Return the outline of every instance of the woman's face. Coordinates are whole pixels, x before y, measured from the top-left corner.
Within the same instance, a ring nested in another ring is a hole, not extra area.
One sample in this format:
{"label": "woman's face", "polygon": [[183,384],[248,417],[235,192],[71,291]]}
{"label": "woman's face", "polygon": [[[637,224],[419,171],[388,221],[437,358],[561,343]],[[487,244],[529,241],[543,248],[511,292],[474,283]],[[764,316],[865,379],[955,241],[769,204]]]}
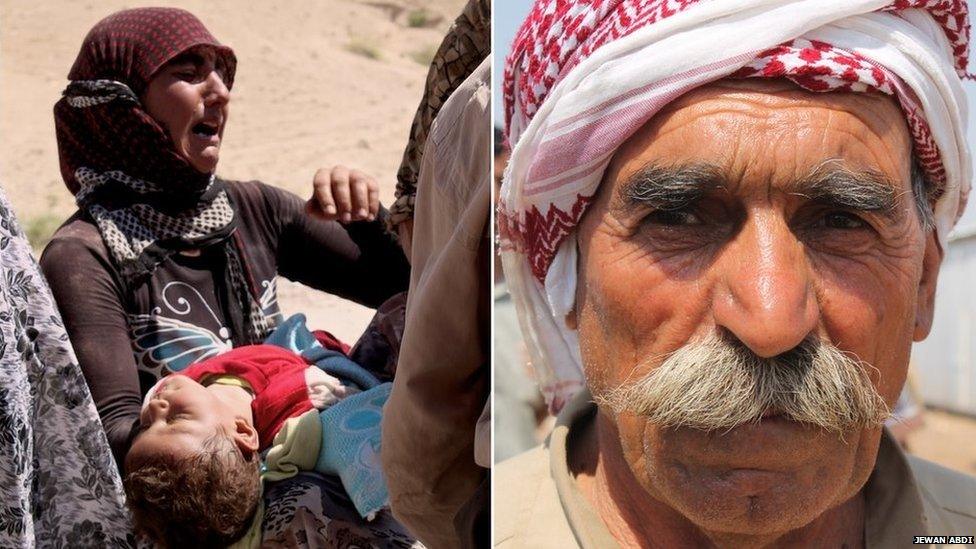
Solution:
{"label": "woman's face", "polygon": [[230,91],[225,84],[226,68],[213,48],[201,47],[189,50],[173,59],[157,71],[150,80],[142,100],[145,109],[169,134],[177,151],[197,170],[203,173],[214,173],[218,160],[223,131],[229,112]]}

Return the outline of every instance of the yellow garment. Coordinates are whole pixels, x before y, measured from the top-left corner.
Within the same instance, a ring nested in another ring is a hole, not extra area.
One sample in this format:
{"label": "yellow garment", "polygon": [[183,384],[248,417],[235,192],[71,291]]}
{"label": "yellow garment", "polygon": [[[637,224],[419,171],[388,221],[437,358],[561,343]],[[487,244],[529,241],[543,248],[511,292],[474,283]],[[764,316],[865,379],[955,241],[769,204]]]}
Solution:
{"label": "yellow garment", "polygon": [[208,386],[213,384],[231,386],[243,388],[253,396],[254,392],[251,386],[247,381],[240,377],[228,374],[215,374],[204,377],[201,382],[201,385]]}
{"label": "yellow garment", "polygon": [[322,442],[322,431],[319,410],[312,409],[299,416],[288,419],[275,436],[272,447],[268,451],[265,461],[265,470],[262,474],[262,481],[277,481],[291,477],[302,471],[312,471],[318,459]]}

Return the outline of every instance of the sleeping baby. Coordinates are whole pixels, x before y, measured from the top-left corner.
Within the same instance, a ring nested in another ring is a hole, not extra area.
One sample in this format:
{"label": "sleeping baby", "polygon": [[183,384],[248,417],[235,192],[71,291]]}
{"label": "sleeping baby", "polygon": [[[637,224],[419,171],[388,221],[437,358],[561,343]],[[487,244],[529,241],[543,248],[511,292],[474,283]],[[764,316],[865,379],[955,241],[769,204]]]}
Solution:
{"label": "sleeping baby", "polygon": [[140,418],[140,428],[126,457],[124,482],[128,501],[137,529],[165,546],[227,546],[239,540],[260,536],[262,478],[275,481],[308,470],[338,476],[361,516],[371,517],[388,502],[379,462],[380,417],[391,383],[383,383],[340,353],[318,347],[301,354],[273,345],[255,345],[238,348],[161,379],[147,394]]}

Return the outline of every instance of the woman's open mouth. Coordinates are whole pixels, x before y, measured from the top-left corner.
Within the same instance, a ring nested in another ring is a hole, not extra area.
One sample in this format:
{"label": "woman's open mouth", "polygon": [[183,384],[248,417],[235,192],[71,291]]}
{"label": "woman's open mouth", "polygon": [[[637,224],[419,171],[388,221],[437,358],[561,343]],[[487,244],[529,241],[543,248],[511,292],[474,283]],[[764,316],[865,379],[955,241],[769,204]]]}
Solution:
{"label": "woman's open mouth", "polygon": [[219,124],[212,122],[201,122],[192,127],[192,133],[197,136],[205,139],[209,139],[217,135],[219,131]]}

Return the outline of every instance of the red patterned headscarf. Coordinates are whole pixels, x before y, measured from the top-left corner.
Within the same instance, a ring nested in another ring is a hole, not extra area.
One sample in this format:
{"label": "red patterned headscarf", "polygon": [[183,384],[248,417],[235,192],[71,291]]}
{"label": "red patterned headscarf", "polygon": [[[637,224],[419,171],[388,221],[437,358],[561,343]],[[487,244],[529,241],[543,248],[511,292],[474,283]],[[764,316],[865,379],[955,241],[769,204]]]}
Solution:
{"label": "red patterned headscarf", "polygon": [[605,169],[617,148],[667,104],[696,87],[724,78],[768,77],[788,79],[809,91],[873,91],[891,95],[899,102],[914,140],[914,152],[930,184],[935,203],[935,232],[941,245],[963,210],[970,185],[972,164],[965,132],[967,106],[960,79],[966,74],[970,26],[965,0],[538,0],[517,35],[506,63],[503,89],[508,137],[513,149],[500,196],[498,221],[505,272],[543,391],[554,412],[584,383],[576,333],[564,325],[563,316],[572,309],[576,285],[576,227],[597,191]]}
{"label": "red patterned headscarf", "polygon": [[[117,170],[135,178],[154,182],[172,189],[198,190],[207,185],[211,175],[198,173],[176,150],[167,132],[142,108],[139,99],[154,74],[169,61],[190,49],[199,46],[211,46],[222,59],[226,69],[225,85],[232,88],[237,62],[232,49],[219,43],[194,15],[184,10],[172,8],[139,8],[119,12],[103,19],[88,33],[68,77],[71,82],[54,110],[62,176],[73,195],[81,190],[76,171],[83,167],[99,172]],[[105,102],[85,108],[75,108],[72,103],[101,100]]]}

